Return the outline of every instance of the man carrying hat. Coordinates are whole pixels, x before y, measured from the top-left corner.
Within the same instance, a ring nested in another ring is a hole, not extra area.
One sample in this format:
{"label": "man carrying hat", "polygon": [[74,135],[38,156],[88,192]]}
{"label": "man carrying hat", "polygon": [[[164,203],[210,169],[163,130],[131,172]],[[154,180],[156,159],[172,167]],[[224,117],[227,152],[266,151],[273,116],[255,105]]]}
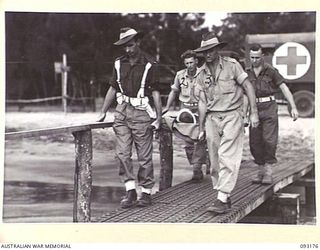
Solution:
{"label": "man carrying hat", "polygon": [[196,93],[199,97],[199,139],[203,141],[206,137],[211,166],[212,170],[211,174],[213,186],[218,192],[217,199],[211,206],[207,208],[207,211],[218,213],[226,213],[231,207],[231,202],[230,195],[236,183],[240,166],[242,156],[244,135],[243,131],[244,127],[243,114],[243,89],[248,97],[251,110],[250,117],[250,126],[257,127],[259,122],[257,112],[254,89],[248,79],[248,75],[244,71],[240,64],[234,58],[219,56],[218,52],[226,43],[220,43],[214,33],[210,32],[203,36],[200,48],[194,51],[204,53],[205,61],[204,69],[199,74],[200,79],[199,83],[196,87]]}
{"label": "man carrying hat", "polygon": [[[120,39],[114,45],[122,47],[125,51],[125,55],[120,57],[115,60],[113,72],[110,82],[110,87],[106,95],[104,102],[98,121],[103,121],[110,106],[116,97],[117,103],[115,111],[113,128],[116,136],[116,157],[120,167],[119,172],[120,178],[124,181],[126,189],[126,195],[120,204],[122,208],[129,208],[136,205],[142,207],[151,205],[151,192],[154,185],[154,177],[152,157],[153,144],[153,135],[152,126],[158,130],[161,119],[161,104],[160,95],[158,89],[158,77],[155,60],[140,49],[140,43],[142,34],[131,28],[122,28],[120,31]],[[139,164],[139,168],[137,176],[137,183],[141,188],[141,197],[137,201],[136,180],[133,169],[132,158],[132,148],[133,144],[135,145]],[[151,119],[155,117],[153,110],[149,103],[149,97],[153,97],[156,113],[156,120],[151,124]]]}
{"label": "man carrying hat", "polygon": [[[179,71],[176,74],[173,85],[171,87],[171,91],[169,94],[166,106],[163,111],[163,113],[169,110],[177,95],[179,95],[179,99],[182,108],[179,113],[177,117],[177,123],[181,122],[180,120],[187,122],[192,123],[195,118],[194,114],[198,113],[198,101],[194,95],[194,91],[201,68],[197,68],[198,60],[195,52],[191,50],[186,50],[181,56],[182,59],[186,68]],[[189,163],[193,168],[193,172],[192,181],[200,181],[203,179],[202,164],[206,164],[209,165],[207,158],[206,141],[195,141],[190,138],[185,138],[185,149],[187,157]],[[180,125],[181,129],[186,129],[181,126],[185,125],[183,124],[175,124],[178,130]],[[189,117],[194,118],[188,120]],[[209,171],[208,166],[207,165],[207,170]],[[185,133],[188,131],[184,131]]]}

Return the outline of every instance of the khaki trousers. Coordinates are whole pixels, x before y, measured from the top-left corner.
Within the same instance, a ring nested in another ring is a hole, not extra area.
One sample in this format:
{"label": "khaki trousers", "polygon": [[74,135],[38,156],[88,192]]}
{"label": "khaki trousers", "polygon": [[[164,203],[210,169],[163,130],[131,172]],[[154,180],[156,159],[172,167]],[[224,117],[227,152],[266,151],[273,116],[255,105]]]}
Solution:
{"label": "khaki trousers", "polygon": [[219,112],[211,112],[207,114],[205,126],[206,126],[206,133],[207,143],[212,172],[213,188],[225,193],[230,194],[236,183],[241,162],[243,147],[244,133],[242,112],[238,110],[233,111]]}
{"label": "khaki trousers", "polygon": [[115,112],[115,118],[113,127],[116,137],[116,158],[120,166],[119,171],[120,178],[125,182],[127,181],[136,179],[134,174],[132,160],[132,146],[134,145],[136,149],[138,159],[139,167],[137,175],[138,185],[148,189],[152,188],[154,184],[154,174],[152,158],[153,144],[153,133],[151,127],[150,129],[151,120],[147,112],[143,110],[136,109],[129,104],[125,103],[117,106]]}

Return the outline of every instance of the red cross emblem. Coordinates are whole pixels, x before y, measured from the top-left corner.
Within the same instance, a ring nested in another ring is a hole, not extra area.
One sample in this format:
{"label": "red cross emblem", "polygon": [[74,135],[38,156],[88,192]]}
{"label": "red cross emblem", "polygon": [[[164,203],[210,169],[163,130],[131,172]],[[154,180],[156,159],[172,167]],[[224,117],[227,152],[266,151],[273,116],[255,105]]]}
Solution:
{"label": "red cross emblem", "polygon": [[289,42],[280,46],[275,52],[272,61],[273,66],[278,69],[280,73],[284,78],[289,79],[297,79],[303,76],[308,70],[310,66],[311,60],[310,54],[306,47],[298,43]]}

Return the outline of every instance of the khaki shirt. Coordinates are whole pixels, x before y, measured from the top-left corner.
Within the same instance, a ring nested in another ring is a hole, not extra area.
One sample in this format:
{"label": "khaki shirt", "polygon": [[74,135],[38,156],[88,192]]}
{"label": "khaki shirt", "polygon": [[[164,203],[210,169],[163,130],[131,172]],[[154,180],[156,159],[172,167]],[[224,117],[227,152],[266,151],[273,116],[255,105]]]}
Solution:
{"label": "khaki shirt", "polygon": [[202,71],[202,68],[197,68],[196,72],[194,76],[189,76],[186,69],[181,70],[177,72],[174,81],[173,85],[171,87],[172,90],[179,92],[179,100],[184,103],[196,103],[198,102],[197,98],[194,93],[195,93],[195,86],[197,85],[199,73]]}
{"label": "khaki shirt", "polygon": [[208,111],[227,111],[234,110],[240,108],[243,104],[243,90],[241,86],[244,81],[248,76],[239,63],[235,59],[228,57],[223,57],[219,56],[219,64],[216,69],[215,75],[212,75],[209,69],[205,63],[204,68],[199,75],[199,80],[197,85],[195,91],[196,96],[199,97],[201,91],[204,91],[207,101],[207,107]]}
{"label": "khaki shirt", "polygon": [[279,88],[280,85],[285,82],[285,80],[280,74],[276,68],[267,63],[264,63],[261,71],[257,77],[252,67],[247,69],[246,71],[248,75],[248,78],[252,84],[255,90],[256,97],[264,97],[272,95],[278,92]]}

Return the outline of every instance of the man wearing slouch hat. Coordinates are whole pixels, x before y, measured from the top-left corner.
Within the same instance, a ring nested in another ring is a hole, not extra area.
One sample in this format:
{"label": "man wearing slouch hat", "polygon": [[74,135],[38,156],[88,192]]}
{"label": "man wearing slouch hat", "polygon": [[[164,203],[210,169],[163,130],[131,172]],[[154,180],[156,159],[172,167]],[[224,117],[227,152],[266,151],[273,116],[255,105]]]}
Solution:
{"label": "man wearing slouch hat", "polygon": [[200,72],[199,79],[199,83],[196,87],[196,93],[199,97],[199,140],[207,139],[207,144],[211,167],[211,175],[213,187],[218,191],[217,200],[207,208],[207,212],[226,213],[231,207],[231,200],[230,195],[236,183],[240,166],[243,151],[244,127],[243,100],[244,91],[248,97],[250,106],[250,125],[255,128],[259,124],[255,99],[255,93],[246,73],[238,62],[234,58],[220,56],[218,52],[226,43],[219,42],[213,31],[204,35],[200,47],[193,51],[204,53],[205,61],[204,69]]}
{"label": "man wearing slouch hat", "polygon": [[[103,121],[110,106],[116,98],[117,104],[115,111],[113,128],[116,135],[116,158],[119,164],[119,173],[120,177],[124,182],[126,190],[126,196],[122,199],[120,204],[122,208],[129,208],[135,206],[142,207],[152,205],[151,194],[154,183],[154,174],[152,158],[153,145],[153,133],[152,128],[159,129],[161,118],[161,105],[160,94],[158,90],[158,82],[157,63],[152,57],[140,49],[140,42],[143,34],[130,27],[120,29],[120,39],[113,45],[120,46],[124,49],[125,54],[115,60],[112,77],[110,81],[110,87],[106,95],[104,102],[98,121]],[[132,160],[132,149],[134,143],[138,158],[139,168],[136,179],[134,174]],[[141,187],[141,197],[137,199],[136,183]],[[155,109],[155,114],[149,103],[150,98],[153,98]],[[153,118],[156,121],[152,122]]]}

